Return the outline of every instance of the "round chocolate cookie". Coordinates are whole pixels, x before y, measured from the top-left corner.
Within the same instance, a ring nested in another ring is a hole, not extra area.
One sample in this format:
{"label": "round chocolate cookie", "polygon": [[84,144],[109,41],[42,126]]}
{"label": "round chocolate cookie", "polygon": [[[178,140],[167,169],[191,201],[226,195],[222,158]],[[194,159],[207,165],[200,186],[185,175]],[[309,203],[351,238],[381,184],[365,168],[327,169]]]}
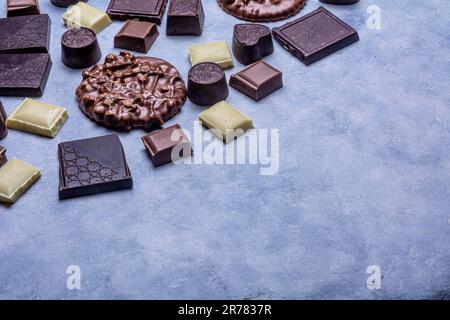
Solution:
{"label": "round chocolate cookie", "polygon": [[282,20],[290,17],[298,13],[306,4],[307,0],[218,0],[219,5],[228,13],[240,19],[258,22],[266,22]]}
{"label": "round chocolate cookie", "polygon": [[83,71],[83,80],[76,90],[76,95],[80,108],[89,118],[106,127],[128,131],[134,128],[143,128],[149,131],[152,127],[163,125],[165,121],[171,118],[180,111],[186,99],[186,86],[177,69],[167,61],[150,57],[137,57],[127,52],[122,52],[118,55],[110,54],[106,56],[104,64],[97,64],[89,70]]}

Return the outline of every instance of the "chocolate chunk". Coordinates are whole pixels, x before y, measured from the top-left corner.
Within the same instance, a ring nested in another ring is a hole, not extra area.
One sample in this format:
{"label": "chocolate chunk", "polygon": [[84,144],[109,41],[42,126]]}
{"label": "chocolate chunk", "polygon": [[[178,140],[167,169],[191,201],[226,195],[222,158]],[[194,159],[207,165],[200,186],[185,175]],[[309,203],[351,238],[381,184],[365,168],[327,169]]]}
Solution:
{"label": "chocolate chunk", "polygon": [[153,23],[144,21],[128,20],[121,29],[116,35],[114,39],[114,47],[117,48],[125,49],[144,53],[148,52],[150,48],[159,36],[158,27]]}
{"label": "chocolate chunk", "polygon": [[267,22],[281,20],[288,18],[298,13],[306,4],[307,0],[218,0],[219,5],[228,13],[240,19],[257,22]]}
{"label": "chocolate chunk", "polygon": [[20,16],[0,19],[0,53],[45,53],[49,52],[51,21],[47,14],[40,15]]}
{"label": "chocolate chunk", "polygon": [[137,57],[127,52],[121,52],[120,55],[109,54],[105,60],[105,64],[97,64],[91,69],[83,72],[83,79],[76,91],[77,100],[82,111],[94,121],[107,127],[128,131],[139,127],[149,130],[156,126],[161,125],[180,111],[186,99],[186,87],[177,69],[167,61],[150,57]]}
{"label": "chocolate chunk", "polygon": [[353,4],[359,2],[359,0],[320,0],[321,2],[330,4],[343,5]]}
{"label": "chocolate chunk", "polygon": [[40,12],[38,0],[7,0],[7,16],[9,17],[18,16],[29,15],[33,15],[40,14]]}
{"label": "chocolate chunk", "polygon": [[0,101],[0,140],[5,138],[7,136],[8,132],[6,125],[7,115],[1,100]]}
{"label": "chocolate chunk", "polygon": [[270,28],[263,25],[253,24],[238,24],[234,26],[233,41],[233,52],[237,60],[244,65],[248,65],[261,59],[273,53],[274,49],[272,37]]}
{"label": "chocolate chunk", "polygon": [[192,153],[192,148],[190,140],[183,132],[180,126],[177,124],[172,126],[147,135],[141,138],[155,167],[157,167],[168,163],[177,161],[184,157],[189,157]]}
{"label": "chocolate chunk", "polygon": [[52,64],[49,54],[45,53],[31,54],[0,54],[0,96],[42,96],[48,79]]}
{"label": "chocolate chunk", "polygon": [[351,27],[323,7],[319,7],[318,9],[304,16],[277,28],[273,29],[273,34],[276,40],[280,42],[282,46],[303,62],[305,65],[309,65],[359,40],[358,33]]}
{"label": "chocolate chunk", "polygon": [[224,100],[228,97],[229,91],[224,71],[222,69],[218,64],[206,62],[207,63],[201,63],[194,66],[190,69],[188,76],[188,97],[190,101],[198,105],[205,106],[211,106],[220,101]]}
{"label": "chocolate chunk", "polygon": [[162,19],[167,1],[168,0],[111,0],[107,10],[108,15],[113,19],[120,20],[136,19],[144,21],[155,22],[153,23],[161,24]]}
{"label": "chocolate chunk", "polygon": [[73,68],[87,68],[97,63],[101,57],[101,52],[95,32],[86,28],[81,28],[77,29],[75,28],[69,30],[64,33],[61,39],[61,54],[62,62],[67,66]]}
{"label": "chocolate chunk", "polygon": [[7,161],[8,160],[6,154],[6,149],[2,146],[0,146],[0,167],[4,165]]}
{"label": "chocolate chunk", "polygon": [[81,1],[83,2],[87,2],[89,0],[51,0],[51,3],[56,6],[59,7],[68,7],[77,3]]}
{"label": "chocolate chunk", "polygon": [[87,4],[83,2],[78,2],[77,4],[68,8],[63,15],[63,20],[66,25],[71,28],[79,28],[84,27],[92,30],[97,34],[111,24],[111,19],[106,13],[101,10]]}
{"label": "chocolate chunk", "polygon": [[167,19],[167,26],[166,31],[167,35],[188,35],[199,36],[202,34],[205,15],[201,0],[172,0],[170,4]]}
{"label": "chocolate chunk", "polygon": [[59,198],[63,199],[88,195],[124,189],[132,188],[133,182],[131,174],[127,163],[122,145],[118,136],[114,134],[104,136],[61,143],[58,147],[58,151],[60,170]]}
{"label": "chocolate chunk", "polygon": [[0,168],[0,202],[8,204],[13,204],[40,178],[41,174],[39,169],[23,161],[13,158]]}
{"label": "chocolate chunk", "polygon": [[283,87],[282,74],[283,73],[263,61],[258,61],[238,73],[231,76],[230,81],[230,86],[257,101],[258,101],[269,95],[275,91]]}
{"label": "chocolate chunk", "polygon": [[227,44],[225,41],[219,41],[217,42],[212,42],[201,44],[197,44],[192,46],[188,48],[189,56],[192,67],[193,66],[199,63],[206,62],[213,62],[218,64],[224,69],[230,68],[234,66],[232,56]]}

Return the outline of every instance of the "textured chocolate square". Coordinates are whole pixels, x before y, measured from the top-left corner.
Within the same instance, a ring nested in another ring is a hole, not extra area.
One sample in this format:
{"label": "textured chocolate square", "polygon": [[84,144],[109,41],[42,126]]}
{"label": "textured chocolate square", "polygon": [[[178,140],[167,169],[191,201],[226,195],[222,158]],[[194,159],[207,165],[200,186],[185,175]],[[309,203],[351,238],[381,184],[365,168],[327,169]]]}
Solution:
{"label": "textured chocolate square", "polygon": [[153,23],[161,24],[162,18],[166,4],[167,4],[167,0],[111,0],[107,10],[108,15],[113,19],[120,20],[136,19],[144,21],[155,22]]}
{"label": "textured chocolate square", "polygon": [[203,6],[201,0],[172,0],[170,4],[167,19],[167,26],[166,31],[167,35],[190,35],[199,36],[202,34],[205,15],[204,14]]}
{"label": "textured chocolate square", "polygon": [[114,42],[114,47],[143,53],[147,53],[159,35],[159,32],[156,24],[149,22],[144,21],[128,20],[123,26],[119,32],[115,35]]}
{"label": "textured chocolate square", "polygon": [[123,148],[118,136],[114,134],[105,136],[67,142],[59,144],[58,149],[60,168],[60,175],[59,198],[62,199],[118,190],[132,188],[133,182],[130,171],[127,164]]}
{"label": "textured chocolate square", "polygon": [[51,21],[48,15],[44,14],[38,15],[13,17],[0,19],[0,53],[47,53],[49,50],[50,39]]}
{"label": "textured chocolate square", "polygon": [[238,73],[231,76],[230,79],[230,86],[250,97],[255,100],[258,101],[269,95],[283,86],[282,76],[282,72],[261,60],[249,66]]}
{"label": "textured chocolate square", "polygon": [[7,0],[7,16],[10,17],[16,16],[31,15],[39,14],[40,13],[39,4],[38,0]]}
{"label": "textured chocolate square", "polygon": [[358,33],[351,27],[323,7],[319,7],[318,9],[306,15],[273,30],[273,34],[276,40],[280,42],[286,49],[299,59],[307,66],[359,40]]}
{"label": "textured chocolate square", "polygon": [[0,96],[22,96],[35,97],[42,96],[49,76],[52,64],[49,53],[37,53],[30,54],[0,54]]}

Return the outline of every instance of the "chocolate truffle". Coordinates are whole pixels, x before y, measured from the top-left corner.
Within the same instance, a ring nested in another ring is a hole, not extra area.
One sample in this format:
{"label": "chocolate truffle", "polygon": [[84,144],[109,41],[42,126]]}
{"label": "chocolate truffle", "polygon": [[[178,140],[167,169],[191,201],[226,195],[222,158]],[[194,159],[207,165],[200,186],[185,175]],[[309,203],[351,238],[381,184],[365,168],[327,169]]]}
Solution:
{"label": "chocolate truffle", "polygon": [[7,114],[6,113],[2,103],[0,99],[0,140],[6,137],[8,132],[6,125]]}
{"label": "chocolate truffle", "polygon": [[248,65],[261,59],[273,53],[274,49],[272,37],[270,28],[263,25],[255,24],[238,24],[234,26],[233,41],[233,52],[237,60],[244,65]]}
{"label": "chocolate truffle", "polygon": [[135,51],[143,53],[147,53],[150,48],[158,37],[159,33],[156,24],[149,22],[144,21],[128,20],[122,27],[116,35],[114,39],[114,47],[124,49]]}
{"label": "chocolate truffle", "polygon": [[89,67],[98,62],[101,56],[101,52],[96,35],[92,30],[86,28],[74,29],[69,30],[64,33],[61,39],[61,43],[62,51],[61,55],[63,63],[67,66],[76,69]]}
{"label": "chocolate truffle", "polygon": [[218,64],[207,62],[203,63],[200,63],[192,67],[188,76],[188,98],[195,104],[203,106],[211,106],[220,101],[224,100],[228,97],[229,91],[224,71],[222,69]]}
{"label": "chocolate truffle", "polygon": [[87,2],[89,0],[51,0],[51,3],[56,6],[59,7],[68,7],[77,3],[81,1],[83,2]]}

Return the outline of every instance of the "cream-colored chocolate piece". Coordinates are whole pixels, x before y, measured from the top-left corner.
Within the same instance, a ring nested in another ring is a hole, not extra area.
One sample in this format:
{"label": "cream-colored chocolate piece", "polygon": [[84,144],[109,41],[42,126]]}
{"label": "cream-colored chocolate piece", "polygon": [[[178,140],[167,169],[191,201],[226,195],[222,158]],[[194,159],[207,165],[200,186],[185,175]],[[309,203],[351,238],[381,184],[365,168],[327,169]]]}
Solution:
{"label": "cream-colored chocolate piece", "polygon": [[63,15],[63,19],[65,24],[69,27],[76,28],[83,27],[88,28],[92,30],[96,33],[101,31],[111,24],[111,20],[108,15],[104,12],[83,2],[78,2],[76,5],[69,7]]}
{"label": "cream-colored chocolate piece", "polygon": [[35,100],[26,98],[7,119],[6,124],[8,128],[29,132],[48,137],[55,137],[58,132],[68,117],[67,109]]}
{"label": "cream-colored chocolate piece", "polygon": [[205,127],[211,130],[211,132],[226,143],[228,143],[243,134],[248,130],[254,128],[252,119],[242,113],[224,101],[221,101],[201,113],[199,119]]}
{"label": "cream-colored chocolate piece", "polygon": [[222,69],[230,68],[234,66],[232,58],[230,51],[226,42],[213,42],[209,43],[191,46],[189,49],[189,53],[190,59],[192,66],[200,63],[207,62],[212,62],[220,65]]}
{"label": "cream-colored chocolate piece", "polygon": [[18,198],[22,196],[39,178],[41,175],[39,169],[23,161],[13,158],[0,168],[0,202],[11,204],[16,202]]}

